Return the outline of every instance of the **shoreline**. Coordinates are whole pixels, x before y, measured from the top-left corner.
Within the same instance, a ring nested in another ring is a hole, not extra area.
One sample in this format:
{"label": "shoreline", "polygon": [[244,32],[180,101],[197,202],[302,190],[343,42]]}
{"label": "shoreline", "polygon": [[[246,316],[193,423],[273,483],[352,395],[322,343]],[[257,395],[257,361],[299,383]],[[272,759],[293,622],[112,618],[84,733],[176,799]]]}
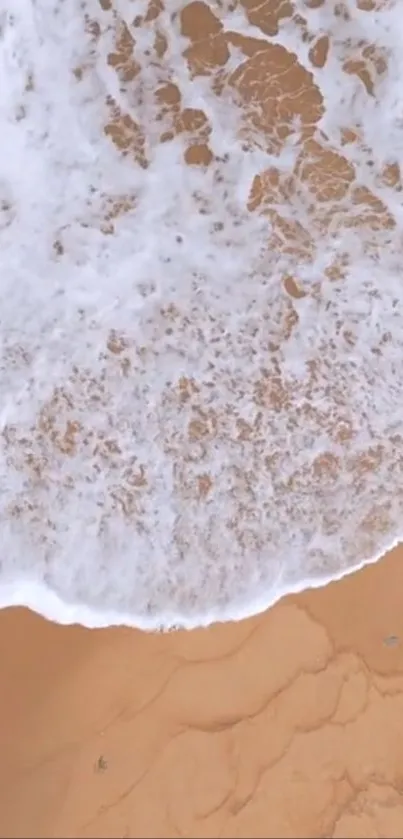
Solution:
{"label": "shoreline", "polygon": [[279,587],[273,595],[255,602],[255,606],[241,607],[236,614],[231,612],[231,607],[222,611],[220,616],[213,614],[209,616],[199,615],[193,619],[181,618],[169,613],[159,622],[142,616],[134,619],[129,615],[125,614],[120,615],[114,611],[97,612],[89,607],[77,604],[69,604],[64,601],[46,585],[24,581],[0,587],[0,611],[10,608],[25,608],[42,618],[62,626],[74,625],[89,629],[125,628],[150,633],[166,633],[180,631],[191,631],[208,628],[217,624],[236,623],[260,616],[285,598],[324,588],[359,572],[367,567],[383,561],[386,557],[403,543],[403,539],[400,537],[395,539],[374,556],[331,576],[309,580],[287,587]]}
{"label": "shoreline", "polygon": [[403,600],[402,575],[403,549],[401,545],[378,562],[327,586],[288,597],[263,614],[245,621],[215,625],[210,628],[159,634],[118,627],[94,631],[78,626],[63,626],[47,621],[25,608],[11,608],[0,611],[0,654],[3,676],[0,722],[0,748],[7,760],[0,762],[0,836],[54,839],[65,837],[108,839],[185,835],[192,839],[199,837],[293,836],[300,839],[310,836],[397,836],[402,823],[401,784],[403,769],[399,734],[403,709]]}

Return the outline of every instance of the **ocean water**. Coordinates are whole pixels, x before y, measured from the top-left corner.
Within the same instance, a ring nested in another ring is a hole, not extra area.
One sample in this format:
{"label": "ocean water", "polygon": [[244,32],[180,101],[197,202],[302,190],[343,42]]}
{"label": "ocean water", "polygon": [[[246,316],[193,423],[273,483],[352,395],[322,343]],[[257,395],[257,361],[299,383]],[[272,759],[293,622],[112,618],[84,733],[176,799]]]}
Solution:
{"label": "ocean water", "polygon": [[0,0],[0,605],[25,604],[60,622],[81,622],[91,626],[124,623],[150,629],[194,626],[242,617],[264,609],[283,594],[338,578],[380,555],[399,540],[403,529],[403,196],[403,18],[401,1],[294,2],[131,0]]}

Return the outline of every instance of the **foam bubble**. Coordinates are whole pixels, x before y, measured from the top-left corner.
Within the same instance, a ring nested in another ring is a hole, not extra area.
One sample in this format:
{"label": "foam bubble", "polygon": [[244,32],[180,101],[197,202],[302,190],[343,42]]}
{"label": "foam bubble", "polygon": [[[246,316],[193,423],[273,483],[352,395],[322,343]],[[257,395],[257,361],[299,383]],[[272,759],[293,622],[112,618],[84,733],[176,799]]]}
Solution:
{"label": "foam bubble", "polygon": [[280,19],[268,8],[237,2],[215,4],[171,2],[166,5],[141,2],[20,0],[0,15],[0,244],[2,253],[0,386],[2,395],[0,464],[1,604],[26,603],[55,619],[96,625],[127,623],[149,628],[198,625],[257,612],[285,593],[342,576],[394,543],[401,533],[403,440],[401,412],[403,331],[402,208],[401,204],[403,32],[399,3],[289,4]]}

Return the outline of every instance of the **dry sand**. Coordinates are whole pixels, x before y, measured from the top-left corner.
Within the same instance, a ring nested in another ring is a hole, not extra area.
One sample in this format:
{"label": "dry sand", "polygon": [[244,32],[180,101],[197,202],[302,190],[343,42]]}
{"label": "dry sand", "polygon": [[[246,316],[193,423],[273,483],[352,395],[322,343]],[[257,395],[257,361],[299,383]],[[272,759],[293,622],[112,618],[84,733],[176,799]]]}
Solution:
{"label": "dry sand", "polygon": [[206,630],[152,636],[128,629],[91,630],[53,625],[21,608],[0,612],[1,697],[0,720],[0,831],[1,837],[276,837],[401,837],[403,833],[403,548],[398,548],[377,564],[325,588],[285,599],[262,616],[236,624],[218,625]]}

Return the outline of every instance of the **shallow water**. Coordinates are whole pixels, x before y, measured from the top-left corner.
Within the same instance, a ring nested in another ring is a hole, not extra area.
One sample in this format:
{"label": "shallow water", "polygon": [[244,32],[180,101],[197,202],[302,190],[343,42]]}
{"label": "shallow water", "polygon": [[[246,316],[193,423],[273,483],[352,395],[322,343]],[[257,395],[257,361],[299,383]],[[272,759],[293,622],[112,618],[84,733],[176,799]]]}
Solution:
{"label": "shallow water", "polygon": [[150,628],[195,625],[253,614],[288,592],[336,578],[379,555],[402,535],[403,391],[403,293],[401,164],[403,152],[403,23],[398,2],[290,3],[219,2],[210,4],[80,0],[15,0],[12,11],[0,10],[0,248],[2,253],[0,391],[2,395],[0,465],[1,603],[25,603],[60,621],[76,620],[92,625],[123,622]]}

